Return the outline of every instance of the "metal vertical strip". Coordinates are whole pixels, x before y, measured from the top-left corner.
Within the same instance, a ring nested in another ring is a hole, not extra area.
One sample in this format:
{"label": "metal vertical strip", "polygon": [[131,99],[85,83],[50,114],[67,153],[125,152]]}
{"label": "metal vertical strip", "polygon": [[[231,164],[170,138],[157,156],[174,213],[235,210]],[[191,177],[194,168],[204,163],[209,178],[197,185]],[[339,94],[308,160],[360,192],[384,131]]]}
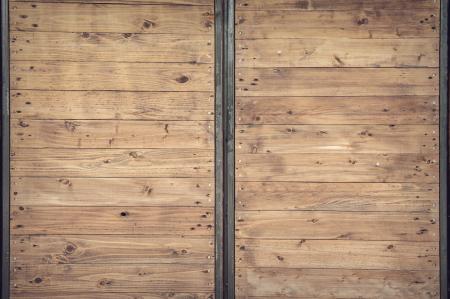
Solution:
{"label": "metal vertical strip", "polygon": [[234,0],[226,0],[224,12],[225,36],[224,78],[225,80],[224,89],[226,113],[225,134],[225,161],[224,165],[225,185],[225,216],[226,220],[224,245],[225,249],[225,261],[224,265],[226,281],[225,286],[225,299],[235,299],[235,73],[235,23],[234,19],[235,9],[235,4]]}
{"label": "metal vertical strip", "polygon": [[449,127],[448,116],[448,86],[449,88],[448,76],[448,0],[441,0],[440,29],[440,110],[440,286],[441,298],[445,299],[449,298],[448,279],[448,272],[449,268],[448,261],[448,239],[447,235],[448,229],[448,187],[449,183],[448,170],[448,153],[449,139],[448,131]]}
{"label": "metal vertical strip", "polygon": [[1,47],[2,57],[1,61],[2,75],[2,109],[1,133],[2,153],[2,159],[1,163],[2,171],[2,184],[1,188],[2,194],[2,243],[1,248],[2,254],[1,289],[1,299],[9,299],[10,269],[10,259],[9,210],[10,201],[9,190],[10,183],[9,164],[10,151],[9,146],[9,67],[9,21],[8,0],[1,0]]}

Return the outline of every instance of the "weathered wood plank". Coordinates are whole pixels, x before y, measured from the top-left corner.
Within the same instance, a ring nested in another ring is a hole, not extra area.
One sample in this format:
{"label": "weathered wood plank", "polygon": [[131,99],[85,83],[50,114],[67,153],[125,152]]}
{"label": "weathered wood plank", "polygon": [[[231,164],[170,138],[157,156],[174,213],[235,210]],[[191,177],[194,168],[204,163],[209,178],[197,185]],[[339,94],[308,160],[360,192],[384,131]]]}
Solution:
{"label": "weathered wood plank", "polygon": [[361,212],[372,211],[425,212],[438,212],[439,188],[437,184],[380,183],[310,183],[288,182],[238,182],[236,189],[236,209],[241,210],[316,210],[339,211],[357,211]]}
{"label": "weathered wood plank", "polygon": [[110,3],[127,4],[135,4],[156,5],[168,5],[198,6],[213,6],[214,2],[211,0],[97,0],[41,0],[35,1],[37,0],[10,0],[10,2],[38,2],[36,3],[45,2],[68,3],[73,2],[77,3],[96,4]]}
{"label": "weathered wood plank", "polygon": [[438,140],[439,130],[438,126],[412,125],[393,126],[367,125],[251,125],[237,125],[236,132],[237,153],[272,153],[276,154],[293,153],[387,153],[436,153],[439,147]]}
{"label": "weathered wood plank", "polygon": [[382,10],[403,9],[407,10],[416,9],[432,9],[439,8],[439,1],[425,0],[397,0],[393,1],[389,0],[337,0],[333,1],[329,0],[279,0],[275,1],[269,0],[236,0],[236,10],[328,10],[326,11],[333,10]]}
{"label": "weathered wood plank", "polygon": [[166,121],[173,120],[214,120],[214,97],[213,93],[189,92],[123,92],[101,91],[37,91],[17,90],[11,92],[11,118],[51,119],[120,119],[143,120],[162,120]]}
{"label": "weathered wood plank", "polygon": [[10,30],[28,31],[84,32],[137,33],[145,33],[190,34],[213,35],[214,29],[214,15],[212,6],[190,6],[187,10],[186,6],[170,6],[98,4],[63,3],[13,2],[10,7]]}
{"label": "weathered wood plank", "polygon": [[293,181],[316,182],[405,182],[438,183],[438,155],[398,154],[319,154],[311,153],[306,155],[292,154],[241,154],[237,157],[236,170],[236,176],[239,181]]}
{"label": "weathered wood plank", "polygon": [[439,244],[432,242],[367,241],[327,240],[267,240],[237,239],[236,244],[236,267],[276,267],[283,268],[280,272],[284,271],[284,268],[324,268],[395,270],[437,270],[439,263]]}
{"label": "weathered wood plank", "polygon": [[295,239],[323,239],[368,240],[435,241],[439,241],[437,214],[421,213],[367,212],[363,213],[345,212],[301,211],[236,211],[236,238],[246,238]]}
{"label": "weathered wood plank", "polygon": [[77,291],[73,291],[70,293],[64,292],[64,294],[51,294],[51,297],[45,294],[45,292],[34,291],[28,291],[24,292],[13,290],[11,291],[11,295],[16,299],[27,299],[31,298],[38,299],[107,299],[137,299],[135,298],[144,299],[184,299],[188,298],[205,299],[213,299],[213,293],[198,293],[190,292],[192,293],[168,292],[152,293],[148,292],[142,293],[133,293],[129,292],[125,293],[114,293],[110,292],[106,293],[98,293],[96,292],[86,293],[81,290]]}
{"label": "weathered wood plank", "polygon": [[267,38],[362,38],[402,38],[439,37],[439,14],[437,9],[421,10],[410,10],[406,9],[392,10],[361,10],[334,11],[317,11],[291,10],[281,11],[277,10],[263,11],[236,11],[236,39]]}
{"label": "weathered wood plank", "polygon": [[100,267],[96,265],[19,265],[14,265],[12,276],[12,290],[16,289],[22,292],[36,292],[50,297],[67,293],[86,292],[99,293],[122,292],[126,293],[133,292],[212,292],[214,276],[212,266],[159,264],[147,265],[104,265]]}
{"label": "weathered wood plank", "polygon": [[14,260],[26,265],[45,264],[153,264],[201,264],[205,265],[213,264],[214,247],[212,240],[197,238],[175,238],[139,236],[100,236],[79,235],[75,236],[13,236],[11,255]]}
{"label": "weathered wood plank", "polygon": [[181,121],[169,122],[107,120],[96,121],[92,120],[87,121],[49,120],[16,120],[11,123],[11,144],[13,148],[129,148],[133,149],[156,148],[183,148],[214,149],[214,122],[187,122]]}
{"label": "weathered wood plank", "polygon": [[[117,62],[168,62],[191,63],[213,63],[213,44],[210,36],[198,35],[188,39],[183,36],[159,34],[158,35],[125,33],[121,34],[107,33],[70,33],[48,32],[11,32],[11,57],[13,61],[20,60],[38,61],[43,60],[72,61],[94,61]],[[428,57],[423,57],[425,62]]]}
{"label": "weathered wood plank", "polygon": [[239,67],[439,67],[439,39],[431,39],[338,39],[324,38],[322,39],[263,39],[241,40],[237,42],[236,51],[236,60]]}
{"label": "weathered wood plank", "polygon": [[434,68],[237,68],[236,92],[238,96],[381,96],[414,95],[438,95],[438,70]]}
{"label": "weathered wood plank", "polygon": [[213,223],[213,210],[209,208],[184,207],[180,208],[152,207],[63,207],[13,206],[11,212],[11,235],[72,234],[103,234],[165,235],[182,236],[186,235],[197,236],[210,236],[214,234]]}
{"label": "weathered wood plank", "polygon": [[65,176],[96,177],[213,177],[214,155],[212,150],[188,149],[151,149],[136,151],[132,150],[100,149],[58,149],[57,151],[49,149],[25,149],[15,148],[11,155],[11,168],[12,176],[34,176],[57,177]]}
{"label": "weathered wood plank", "polygon": [[438,124],[439,116],[439,102],[437,96],[400,96],[396,97],[275,97],[237,97],[236,102],[237,107],[236,111],[238,124],[362,124]]}
{"label": "weathered wood plank", "polygon": [[243,299],[249,296],[261,297],[265,299],[274,298],[356,298],[363,296],[365,298],[397,298],[406,299],[415,298],[420,299],[439,298],[439,276],[437,271],[400,271],[378,270],[355,270],[333,269],[283,269],[281,272],[279,268],[253,269],[237,268],[237,298]]}
{"label": "weathered wood plank", "polygon": [[41,205],[50,206],[158,206],[166,207],[179,206],[189,206],[212,207],[214,199],[214,188],[212,179],[190,178],[179,179],[175,178],[164,179],[152,178],[141,179],[137,178],[70,178],[65,177],[57,178],[33,177],[11,177],[11,201],[13,205],[37,206]]}
{"label": "weathered wood plank", "polygon": [[130,63],[83,62],[56,62],[24,61],[15,61],[11,66],[11,89],[20,89],[71,90],[111,90],[134,91],[207,91],[212,92],[214,87],[213,66],[202,64],[186,64]]}

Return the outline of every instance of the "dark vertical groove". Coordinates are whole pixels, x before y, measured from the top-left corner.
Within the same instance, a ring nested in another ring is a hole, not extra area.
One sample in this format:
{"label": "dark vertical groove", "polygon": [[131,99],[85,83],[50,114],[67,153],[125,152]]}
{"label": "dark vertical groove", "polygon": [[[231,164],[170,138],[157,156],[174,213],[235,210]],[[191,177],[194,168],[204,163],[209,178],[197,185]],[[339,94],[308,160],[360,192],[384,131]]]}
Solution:
{"label": "dark vertical groove", "polygon": [[449,298],[448,279],[448,273],[449,269],[448,260],[448,237],[447,237],[449,218],[448,217],[448,188],[449,184],[448,167],[448,149],[449,144],[448,125],[448,86],[448,43],[448,0],[441,0],[441,11],[440,18],[441,22],[440,33],[440,116],[440,284],[441,298],[445,299]]}
{"label": "dark vertical groove", "polygon": [[224,49],[224,37],[223,33],[224,27],[224,21],[223,10],[224,6],[223,2],[227,0],[215,0],[215,299],[223,299],[224,289],[224,199],[224,176],[223,172],[224,156],[224,80],[223,71]]}
{"label": "dark vertical groove", "polygon": [[8,0],[1,0],[1,47],[2,57],[1,61],[2,75],[2,94],[1,92],[2,99],[1,110],[2,110],[1,133],[2,157],[1,163],[2,171],[2,182],[1,186],[2,200],[2,232],[1,236],[2,242],[1,249],[2,255],[1,288],[1,299],[5,299],[9,298],[9,286],[10,280],[9,275],[10,267],[9,263],[10,259],[9,222],[9,199],[9,182],[10,178],[9,171],[9,159],[10,155],[9,150],[9,68],[9,28],[8,24],[9,20],[8,15]]}
{"label": "dark vertical groove", "polygon": [[225,229],[224,248],[225,248],[224,257],[224,271],[225,283],[224,298],[229,299],[234,299],[235,295],[235,199],[235,77],[234,73],[235,69],[235,49],[234,45],[235,39],[234,20],[235,4],[234,0],[225,0],[224,19],[224,23],[225,27],[224,31],[225,35],[224,40],[224,92],[225,122],[224,175],[224,201],[225,221],[224,225]]}

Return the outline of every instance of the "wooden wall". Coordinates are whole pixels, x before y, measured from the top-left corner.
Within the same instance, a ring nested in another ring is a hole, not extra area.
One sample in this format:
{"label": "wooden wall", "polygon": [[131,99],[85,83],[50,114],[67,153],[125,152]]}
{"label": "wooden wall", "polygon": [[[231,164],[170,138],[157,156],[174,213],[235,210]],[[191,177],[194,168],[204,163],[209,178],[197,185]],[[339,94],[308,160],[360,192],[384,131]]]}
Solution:
{"label": "wooden wall", "polygon": [[10,1],[11,56],[11,298],[111,299],[212,298],[214,277],[214,45],[214,9],[212,0],[109,0],[97,2],[80,0]]}
{"label": "wooden wall", "polygon": [[439,298],[438,163],[438,102],[439,0],[354,0],[342,1],[320,0],[237,0],[236,9],[236,119],[236,194],[236,291],[239,298]]}

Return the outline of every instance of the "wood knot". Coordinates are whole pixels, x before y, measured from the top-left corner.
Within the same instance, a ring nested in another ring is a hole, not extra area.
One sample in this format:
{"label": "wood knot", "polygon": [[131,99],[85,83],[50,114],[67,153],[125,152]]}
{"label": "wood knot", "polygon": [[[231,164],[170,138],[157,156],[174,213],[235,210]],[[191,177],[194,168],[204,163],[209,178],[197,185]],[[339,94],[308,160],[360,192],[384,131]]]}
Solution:
{"label": "wood knot", "polygon": [[185,83],[189,81],[189,78],[187,76],[183,75],[177,78],[176,79],[177,82],[180,83]]}
{"label": "wood knot", "polygon": [[29,124],[23,121],[20,121],[19,124],[19,126],[24,127],[22,128],[29,127]]}
{"label": "wood knot", "polygon": [[155,27],[156,23],[153,22],[149,20],[144,20],[143,27],[147,29],[154,27]]}
{"label": "wood knot", "polygon": [[69,255],[75,252],[77,248],[77,246],[76,245],[72,243],[68,243],[66,246],[65,250],[65,254]]}
{"label": "wood knot", "polygon": [[366,18],[361,18],[357,20],[357,24],[360,26],[363,25],[367,25],[369,22],[370,21]]}
{"label": "wood knot", "polygon": [[283,261],[285,259],[283,257],[278,255],[277,258],[279,261]]}
{"label": "wood knot", "polygon": [[34,280],[34,282],[38,284],[42,282],[43,281],[42,278],[38,277],[37,276]]}
{"label": "wood knot", "polygon": [[393,249],[394,247],[395,246],[391,244],[387,246],[387,249]]}
{"label": "wood knot", "polygon": [[89,38],[90,36],[91,35],[87,32],[84,32],[80,35],[84,38]]}
{"label": "wood knot", "polygon": [[126,211],[122,211],[120,214],[121,217],[125,217],[129,216],[129,213]]}
{"label": "wood knot", "polygon": [[99,281],[98,284],[99,286],[103,287],[107,286],[111,286],[112,285],[112,281],[108,279],[103,279]]}
{"label": "wood knot", "polygon": [[75,128],[81,125],[80,124],[75,122],[67,121],[65,121],[64,124],[65,127],[68,131],[73,132],[77,129]]}

